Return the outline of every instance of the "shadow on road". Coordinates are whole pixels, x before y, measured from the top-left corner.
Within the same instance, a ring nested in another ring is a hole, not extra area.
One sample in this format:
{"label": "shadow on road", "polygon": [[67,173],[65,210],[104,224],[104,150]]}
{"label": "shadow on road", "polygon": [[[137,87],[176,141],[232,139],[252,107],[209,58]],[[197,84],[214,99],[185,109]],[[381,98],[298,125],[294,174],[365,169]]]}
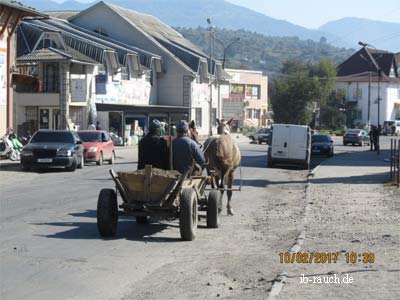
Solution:
{"label": "shadow on road", "polygon": [[[144,224],[138,224],[131,218],[122,218],[122,216],[118,222],[117,233],[115,237],[105,239],[100,236],[97,229],[97,222],[57,222],[35,223],[30,223],[33,225],[38,225],[64,227],[72,227],[67,230],[48,235],[35,235],[41,237],[61,239],[99,239],[110,240],[123,239],[135,241],[150,242],[176,242],[182,240],[178,237],[153,237],[153,235],[161,232],[168,227],[178,227],[174,224],[168,224],[159,222]],[[92,210],[87,210],[86,212],[69,214],[76,217],[96,217],[96,211]]]}

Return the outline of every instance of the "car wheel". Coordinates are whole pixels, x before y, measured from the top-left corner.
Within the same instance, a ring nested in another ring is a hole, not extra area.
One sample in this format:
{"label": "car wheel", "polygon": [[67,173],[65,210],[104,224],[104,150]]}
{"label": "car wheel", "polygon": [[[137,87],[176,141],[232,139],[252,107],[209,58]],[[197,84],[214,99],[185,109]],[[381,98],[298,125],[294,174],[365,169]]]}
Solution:
{"label": "car wheel", "polygon": [[108,161],[110,165],[114,164],[115,160],[115,153],[113,150],[111,157],[109,161]]}
{"label": "car wheel", "polygon": [[103,163],[103,154],[101,151],[100,153],[99,159],[96,163],[96,164],[101,166]]}
{"label": "car wheel", "polygon": [[76,170],[77,166],[77,158],[75,157],[71,166],[70,167],[66,167],[66,170],[72,172],[74,172]]}
{"label": "car wheel", "polygon": [[80,163],[77,167],[78,169],[82,169],[84,166],[84,157],[82,154]]}

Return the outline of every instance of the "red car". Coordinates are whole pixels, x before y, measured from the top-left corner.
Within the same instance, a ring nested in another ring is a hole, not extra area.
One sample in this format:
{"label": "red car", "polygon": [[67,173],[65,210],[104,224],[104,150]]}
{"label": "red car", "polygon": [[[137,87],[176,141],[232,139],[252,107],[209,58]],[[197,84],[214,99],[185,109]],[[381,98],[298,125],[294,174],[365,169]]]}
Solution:
{"label": "red car", "polygon": [[96,162],[97,165],[102,165],[104,161],[108,161],[110,165],[113,164],[115,159],[115,155],[114,144],[110,137],[109,133],[105,131],[101,130],[83,130],[77,132],[84,146],[84,162]]}

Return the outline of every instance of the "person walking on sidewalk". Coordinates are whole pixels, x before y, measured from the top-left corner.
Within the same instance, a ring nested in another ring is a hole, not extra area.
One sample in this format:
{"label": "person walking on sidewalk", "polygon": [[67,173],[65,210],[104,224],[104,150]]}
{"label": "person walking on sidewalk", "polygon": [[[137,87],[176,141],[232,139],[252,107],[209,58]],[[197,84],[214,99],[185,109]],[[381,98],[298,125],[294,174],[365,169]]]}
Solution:
{"label": "person walking on sidewalk", "polygon": [[377,128],[373,125],[371,125],[371,128],[369,132],[370,142],[370,151],[373,151],[374,149],[375,143],[374,136],[376,129]]}
{"label": "person walking on sidewalk", "polygon": [[374,147],[374,151],[378,151],[378,155],[379,153],[379,137],[381,133],[381,127],[379,124],[377,128],[376,127],[373,133]]}
{"label": "person walking on sidewalk", "polygon": [[146,165],[151,165],[156,168],[167,170],[169,165],[169,155],[167,143],[164,138],[160,137],[161,123],[156,118],[151,122],[148,134],[144,138],[140,140],[138,150],[138,169],[144,169]]}

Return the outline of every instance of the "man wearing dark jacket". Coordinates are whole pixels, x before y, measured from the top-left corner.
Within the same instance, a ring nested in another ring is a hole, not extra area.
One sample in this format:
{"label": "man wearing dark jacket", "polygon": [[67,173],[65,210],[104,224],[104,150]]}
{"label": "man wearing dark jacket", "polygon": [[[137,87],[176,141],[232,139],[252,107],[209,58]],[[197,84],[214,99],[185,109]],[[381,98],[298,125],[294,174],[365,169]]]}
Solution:
{"label": "man wearing dark jacket", "polygon": [[151,165],[156,168],[167,170],[169,164],[168,147],[166,141],[160,136],[161,124],[156,118],[151,122],[148,134],[144,138],[140,140],[139,144],[138,153],[138,169],[144,169],[146,165]]}
{"label": "man wearing dark jacket", "polygon": [[194,141],[188,137],[189,126],[186,121],[183,120],[178,122],[177,127],[177,131],[178,137],[172,142],[173,156],[173,168],[183,174],[190,169],[194,160],[202,169],[205,164],[205,157],[198,144]]}

